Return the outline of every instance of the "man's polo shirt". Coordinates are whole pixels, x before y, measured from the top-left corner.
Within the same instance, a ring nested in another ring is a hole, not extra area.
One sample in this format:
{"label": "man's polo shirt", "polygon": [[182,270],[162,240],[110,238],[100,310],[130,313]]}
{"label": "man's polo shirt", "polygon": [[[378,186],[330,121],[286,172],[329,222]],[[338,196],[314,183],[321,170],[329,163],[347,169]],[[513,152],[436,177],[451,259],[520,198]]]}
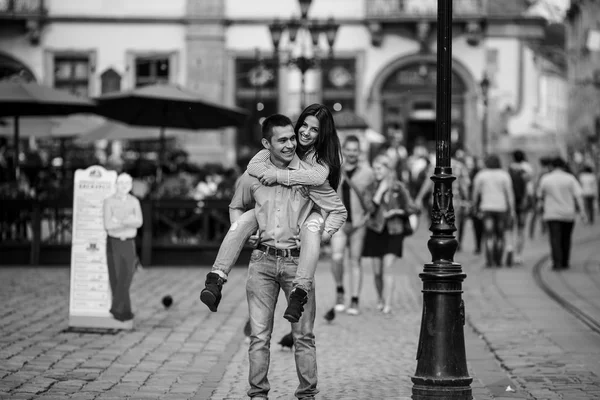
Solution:
{"label": "man's polo shirt", "polygon": [[[281,185],[268,186],[262,185],[258,179],[251,176],[246,171],[240,179],[234,195],[230,204],[230,209],[246,210],[254,207],[260,231],[262,232],[261,243],[281,249],[297,248],[294,238],[299,232],[300,227],[310,214],[312,209],[315,204],[323,211],[329,214],[325,224],[325,229],[336,232],[344,223],[347,215],[345,207],[336,193],[327,182],[323,185],[306,187],[310,190],[308,199],[292,188]],[[288,166],[288,170],[308,169],[313,168],[308,164],[301,161],[297,154]]]}

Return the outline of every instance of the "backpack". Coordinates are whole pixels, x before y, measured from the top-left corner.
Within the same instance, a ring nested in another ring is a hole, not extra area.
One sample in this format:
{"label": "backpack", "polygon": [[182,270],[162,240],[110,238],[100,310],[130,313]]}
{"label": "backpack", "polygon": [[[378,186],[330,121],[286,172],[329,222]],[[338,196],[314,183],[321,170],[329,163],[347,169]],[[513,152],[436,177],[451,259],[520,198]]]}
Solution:
{"label": "backpack", "polygon": [[522,168],[518,167],[509,167],[509,174],[511,178],[515,200],[515,204],[518,211],[524,211],[530,208],[531,204],[531,199],[528,193],[527,187],[528,185],[528,180],[526,171]]}

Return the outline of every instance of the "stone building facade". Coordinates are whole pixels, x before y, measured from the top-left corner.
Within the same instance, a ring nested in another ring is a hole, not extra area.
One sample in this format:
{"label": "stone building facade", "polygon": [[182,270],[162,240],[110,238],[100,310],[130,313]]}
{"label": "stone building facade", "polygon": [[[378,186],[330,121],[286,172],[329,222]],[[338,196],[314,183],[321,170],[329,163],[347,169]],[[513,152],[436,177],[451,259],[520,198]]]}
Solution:
{"label": "stone building facade", "polygon": [[600,2],[593,0],[572,0],[566,17],[567,33],[566,49],[568,66],[569,100],[568,120],[569,132],[569,144],[572,150],[582,152],[596,167],[600,167],[599,155],[600,125]]}
{"label": "stone building facade", "polygon": [[[108,90],[125,89],[146,83],[161,81],[182,84],[217,102],[244,107],[252,112],[253,118],[244,129],[206,132],[181,139],[196,162],[221,162],[230,166],[238,157],[250,155],[258,142],[258,120],[275,111],[293,115],[300,111],[300,95],[305,94],[305,103],[322,102],[335,110],[350,110],[365,118],[371,128],[384,134],[394,127],[403,129],[407,148],[434,138],[435,117],[436,43],[436,0],[313,0],[308,13],[309,21],[323,23],[332,16],[340,26],[334,42],[332,59],[327,58],[327,41],[322,36],[313,50],[308,35],[303,39],[310,51],[317,51],[325,60],[320,67],[307,71],[304,88],[298,68],[282,65],[284,61],[299,51],[298,44],[291,46],[286,32],[282,37],[280,51],[276,56],[268,27],[276,18],[283,22],[300,15],[298,0],[144,0],[16,0],[2,4],[40,5],[39,11],[12,13],[0,10],[0,19],[11,22],[0,27],[0,75],[23,74],[37,81],[94,96]],[[521,134],[528,130],[536,116],[527,110],[525,83],[531,81],[526,64],[533,56],[526,43],[543,40],[547,20],[528,12],[529,2],[525,0],[454,0],[452,119],[452,139],[456,145],[479,155],[483,130],[499,144],[506,142],[504,137]],[[485,73],[490,79],[488,125],[482,126],[484,108],[480,83]]]}

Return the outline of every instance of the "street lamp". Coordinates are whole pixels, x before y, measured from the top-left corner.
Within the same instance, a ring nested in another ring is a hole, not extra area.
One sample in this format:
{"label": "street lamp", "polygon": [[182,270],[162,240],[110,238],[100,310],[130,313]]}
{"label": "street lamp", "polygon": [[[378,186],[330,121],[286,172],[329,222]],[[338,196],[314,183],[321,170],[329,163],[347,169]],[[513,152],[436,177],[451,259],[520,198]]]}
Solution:
{"label": "street lamp", "polygon": [[433,234],[427,244],[432,257],[432,262],[425,264],[423,272],[419,275],[423,283],[423,308],[417,356],[417,368],[413,377],[412,400],[437,399],[472,399],[471,379],[467,370],[464,334],[465,314],[462,296],[462,282],[466,277],[459,263],[454,262],[454,255],[459,245],[453,234],[456,230],[452,196],[452,183],[456,179],[453,175],[450,162],[451,100],[452,30],[452,0],[438,0],[437,31],[437,58],[436,165],[432,179],[434,183],[430,230]]}
{"label": "street lamp", "polygon": [[[287,21],[283,22],[276,19],[268,26],[275,51],[277,60],[283,32],[287,30],[290,44],[294,46],[297,42],[300,47],[300,55],[296,57],[291,57],[285,64],[298,68],[301,74],[300,101],[301,110],[305,108],[305,76],[308,70],[321,66],[321,60],[318,56],[317,51],[321,34],[325,34],[329,48],[328,57],[333,58],[333,47],[339,26],[332,17],[325,21],[315,20],[309,20],[307,16],[312,0],[299,0],[301,12],[301,19],[292,18]],[[307,53],[307,45],[306,40],[309,36],[313,49],[312,54]]]}
{"label": "street lamp", "polygon": [[482,130],[482,152],[485,157],[488,153],[488,97],[490,81],[485,71],[480,85],[482,95],[483,107],[483,114],[481,132]]}

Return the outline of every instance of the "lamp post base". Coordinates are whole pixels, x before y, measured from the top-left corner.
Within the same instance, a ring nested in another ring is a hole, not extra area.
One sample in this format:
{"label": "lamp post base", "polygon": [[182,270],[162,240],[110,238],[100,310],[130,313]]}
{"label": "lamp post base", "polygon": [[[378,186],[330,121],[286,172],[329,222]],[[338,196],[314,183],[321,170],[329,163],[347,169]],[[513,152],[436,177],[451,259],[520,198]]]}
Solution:
{"label": "lamp post base", "polygon": [[419,377],[411,377],[413,384],[412,393],[412,400],[430,400],[434,399],[439,400],[469,400],[473,399],[472,392],[470,385],[472,379],[468,377],[463,378],[445,379],[431,379]]}

